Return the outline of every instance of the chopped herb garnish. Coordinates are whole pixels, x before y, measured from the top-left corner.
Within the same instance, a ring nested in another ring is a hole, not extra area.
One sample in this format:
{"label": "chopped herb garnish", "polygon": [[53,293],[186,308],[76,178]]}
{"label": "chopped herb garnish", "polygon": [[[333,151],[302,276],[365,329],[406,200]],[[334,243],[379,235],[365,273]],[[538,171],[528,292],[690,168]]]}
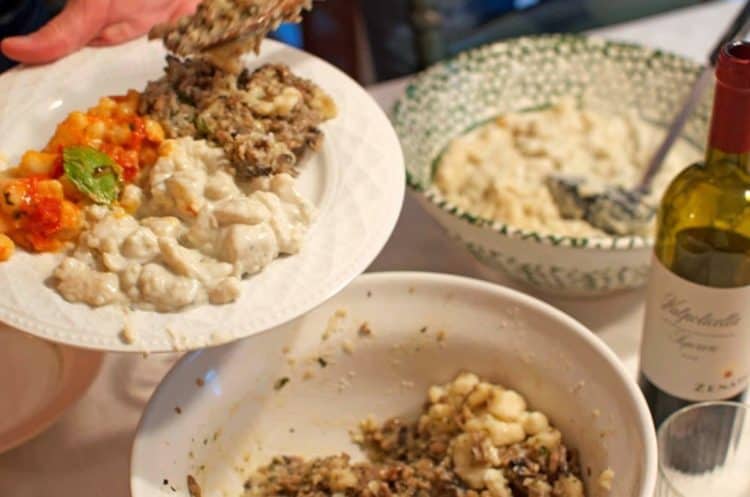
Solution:
{"label": "chopped herb garnish", "polygon": [[274,383],[274,389],[278,391],[279,390],[281,390],[284,386],[288,384],[290,380],[288,377],[283,377],[279,379]]}
{"label": "chopped herb garnish", "polygon": [[317,361],[322,368],[324,368],[328,366],[328,362],[322,357],[318,357]]}
{"label": "chopped herb garnish", "polygon": [[198,116],[195,120],[195,125],[200,137],[201,136],[206,136],[211,134],[211,130],[208,124],[204,118]]}

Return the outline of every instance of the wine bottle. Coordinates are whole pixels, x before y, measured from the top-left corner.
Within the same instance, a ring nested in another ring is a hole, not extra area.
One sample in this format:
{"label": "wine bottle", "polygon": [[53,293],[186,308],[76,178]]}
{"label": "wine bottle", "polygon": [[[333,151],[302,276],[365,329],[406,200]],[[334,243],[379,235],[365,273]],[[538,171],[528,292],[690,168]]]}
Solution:
{"label": "wine bottle", "polygon": [[747,388],[750,371],[750,42],[735,42],[725,46],[718,57],[713,111],[705,161],[689,166],[675,178],[665,192],[659,210],[654,254],[649,282],[641,350],[639,382],[657,426],[673,412],[694,402],[714,400],[740,400]]}

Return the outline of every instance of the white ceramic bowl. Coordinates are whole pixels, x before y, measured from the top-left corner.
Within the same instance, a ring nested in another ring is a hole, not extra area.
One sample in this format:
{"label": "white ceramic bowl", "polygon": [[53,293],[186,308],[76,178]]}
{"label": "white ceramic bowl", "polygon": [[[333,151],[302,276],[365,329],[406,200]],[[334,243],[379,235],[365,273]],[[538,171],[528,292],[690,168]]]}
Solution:
{"label": "white ceramic bowl", "polygon": [[[187,496],[186,475],[196,476],[205,497],[240,496],[246,472],[279,454],[317,456],[346,451],[359,455],[347,432],[370,414],[381,420],[394,416],[412,417],[420,408],[429,385],[451,379],[459,370],[471,370],[522,392],[533,407],[547,413],[572,447],[579,448],[583,467],[590,468],[589,496],[651,497],[655,484],[657,460],[655,435],[645,401],[615,355],[585,327],[559,311],[526,295],[485,282],[454,276],[419,273],[385,273],[364,275],[332,300],[299,319],[261,335],[229,345],[189,354],[168,374],[147,406],[134,442],[131,465],[132,497]],[[596,476],[609,466],[616,472],[610,494],[597,485]],[[374,335],[362,338],[357,332],[365,321]],[[282,378],[289,381],[278,390]]]}
{"label": "white ceramic bowl", "polygon": [[[658,126],[669,124],[701,68],[694,61],[647,47],[575,35],[547,35],[518,38],[489,45],[463,53],[453,59],[437,64],[414,78],[390,115],[400,139],[406,163],[408,183],[426,209],[452,237],[462,244],[481,262],[492,269],[499,270],[539,291],[561,295],[591,297],[642,286],[647,280],[654,237],[574,237],[556,233],[542,233],[484,218],[461,209],[443,197],[433,185],[434,171],[446,146],[456,137],[498,115],[534,109],[547,105],[563,96],[573,96],[586,107],[614,113],[636,110],[641,118]],[[704,145],[711,108],[711,96],[709,91],[686,125],[681,137],[700,149]]]}

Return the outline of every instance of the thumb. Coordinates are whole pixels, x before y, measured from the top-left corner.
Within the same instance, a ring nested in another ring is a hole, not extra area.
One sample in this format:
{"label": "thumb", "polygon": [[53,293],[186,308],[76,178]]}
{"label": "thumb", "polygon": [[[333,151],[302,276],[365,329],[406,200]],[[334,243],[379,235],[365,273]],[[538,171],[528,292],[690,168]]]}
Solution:
{"label": "thumb", "polygon": [[0,44],[0,49],[9,58],[24,63],[34,64],[50,62],[62,57],[84,46],[95,36],[105,23],[106,10],[101,5],[89,5],[94,2],[83,0],[69,2],[64,10],[39,30],[27,36],[17,36],[4,39]]}

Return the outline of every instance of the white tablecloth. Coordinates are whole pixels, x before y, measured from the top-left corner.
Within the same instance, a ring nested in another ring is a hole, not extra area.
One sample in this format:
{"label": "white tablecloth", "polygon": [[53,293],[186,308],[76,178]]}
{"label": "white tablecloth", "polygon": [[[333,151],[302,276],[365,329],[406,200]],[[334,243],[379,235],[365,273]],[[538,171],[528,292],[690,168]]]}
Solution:
{"label": "white tablecloth", "polygon": [[[57,424],[40,436],[19,448],[0,456],[0,497],[129,497],[128,475],[130,446],[140,414],[153,390],[175,359],[175,355],[145,357],[112,354],[106,358],[101,373],[85,397],[65,414]],[[508,280],[486,272],[462,249],[453,244],[408,195],[401,218],[389,243],[371,267],[371,271],[400,270],[420,270],[460,274],[492,280],[514,287]],[[598,31],[601,36],[642,43],[672,51],[702,61],[718,35],[739,7],[739,3],[726,1],[708,4]],[[556,299],[545,299],[577,318],[601,337],[635,373],[643,308],[640,292],[631,292],[604,299],[587,301]],[[407,84],[402,80],[371,87],[371,94],[387,109]]]}

